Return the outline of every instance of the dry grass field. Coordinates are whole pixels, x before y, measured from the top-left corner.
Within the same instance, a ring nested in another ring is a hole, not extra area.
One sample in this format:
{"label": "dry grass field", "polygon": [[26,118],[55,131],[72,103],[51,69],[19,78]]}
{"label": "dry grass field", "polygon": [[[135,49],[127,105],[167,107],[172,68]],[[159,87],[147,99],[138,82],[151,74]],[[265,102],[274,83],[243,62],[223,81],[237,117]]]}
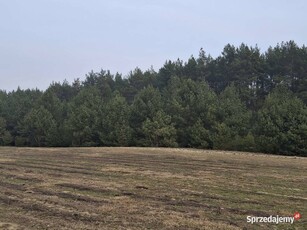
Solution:
{"label": "dry grass field", "polygon": [[[0,148],[0,229],[307,229],[307,158],[274,156],[247,153],[178,149],[148,148]],[[273,215],[292,216],[295,211],[299,211],[303,217],[292,224],[247,224],[247,216],[268,216]]]}

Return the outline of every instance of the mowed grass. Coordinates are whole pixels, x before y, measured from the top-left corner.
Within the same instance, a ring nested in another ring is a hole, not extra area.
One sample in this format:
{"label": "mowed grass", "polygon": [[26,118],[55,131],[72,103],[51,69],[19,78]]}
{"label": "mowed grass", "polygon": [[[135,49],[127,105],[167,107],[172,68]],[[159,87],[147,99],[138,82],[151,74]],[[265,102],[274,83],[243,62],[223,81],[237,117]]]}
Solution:
{"label": "mowed grass", "polygon": [[[0,229],[307,229],[307,158],[275,156],[245,153],[181,149],[147,148],[0,148]],[[297,210],[303,217],[293,224],[247,224],[247,216],[292,216]]]}

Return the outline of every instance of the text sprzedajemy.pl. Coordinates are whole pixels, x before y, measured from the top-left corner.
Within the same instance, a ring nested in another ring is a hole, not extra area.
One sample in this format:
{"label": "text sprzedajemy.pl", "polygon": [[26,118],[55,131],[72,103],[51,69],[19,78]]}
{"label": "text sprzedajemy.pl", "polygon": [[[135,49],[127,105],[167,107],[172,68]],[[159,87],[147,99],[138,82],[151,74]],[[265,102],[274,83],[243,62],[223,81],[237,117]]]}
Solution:
{"label": "text sprzedajemy.pl", "polygon": [[266,217],[259,217],[251,216],[247,216],[247,223],[252,223],[250,224],[259,223],[273,223],[277,224],[282,223],[289,223],[293,224],[295,218],[290,216],[286,217],[278,216],[271,216],[273,215]]}

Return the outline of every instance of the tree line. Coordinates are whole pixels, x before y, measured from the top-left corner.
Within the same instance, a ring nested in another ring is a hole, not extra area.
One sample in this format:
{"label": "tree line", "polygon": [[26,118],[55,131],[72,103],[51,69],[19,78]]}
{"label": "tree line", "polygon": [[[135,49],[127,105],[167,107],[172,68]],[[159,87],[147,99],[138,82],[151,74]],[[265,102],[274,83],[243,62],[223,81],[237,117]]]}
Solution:
{"label": "tree line", "polygon": [[261,53],[258,47],[252,47],[242,44],[238,47],[227,44],[219,57],[213,58],[201,49],[197,58],[192,56],[185,63],[181,60],[167,61],[158,72],[152,69],[144,71],[137,68],[124,77],[118,73],[111,75],[110,71],[90,72],[83,81],[77,79],[72,82],[53,82],[47,90],[30,89],[24,90],[18,89],[10,92],[0,91],[0,145],[17,146],[152,146],[197,148],[262,152],[274,154],[296,155],[307,156],[307,50],[305,46],[299,47],[293,40],[276,45]]}

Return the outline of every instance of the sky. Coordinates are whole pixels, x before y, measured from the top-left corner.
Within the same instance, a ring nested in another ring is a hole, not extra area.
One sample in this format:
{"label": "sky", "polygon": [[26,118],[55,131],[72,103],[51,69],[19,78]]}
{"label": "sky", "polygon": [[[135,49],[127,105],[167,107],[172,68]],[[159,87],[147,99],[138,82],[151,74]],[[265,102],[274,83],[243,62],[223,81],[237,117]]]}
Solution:
{"label": "sky", "polygon": [[157,71],[162,67],[166,60],[174,60],[178,58],[185,61],[192,55],[197,57],[201,47],[207,53],[214,57],[219,56],[227,43],[237,46],[244,43],[250,46],[258,46],[263,53],[270,46],[274,46],[283,41],[293,40],[300,46],[307,44],[307,0],[301,0],[164,0],[51,0],[0,0],[0,90],[12,91],[19,87],[23,89],[30,88],[38,88],[44,91],[53,81],[61,83],[65,79],[71,82],[77,78],[84,79],[86,74],[92,70],[98,73],[101,69],[110,70],[112,74],[118,72],[126,76],[137,67],[145,71],[152,67]]}

